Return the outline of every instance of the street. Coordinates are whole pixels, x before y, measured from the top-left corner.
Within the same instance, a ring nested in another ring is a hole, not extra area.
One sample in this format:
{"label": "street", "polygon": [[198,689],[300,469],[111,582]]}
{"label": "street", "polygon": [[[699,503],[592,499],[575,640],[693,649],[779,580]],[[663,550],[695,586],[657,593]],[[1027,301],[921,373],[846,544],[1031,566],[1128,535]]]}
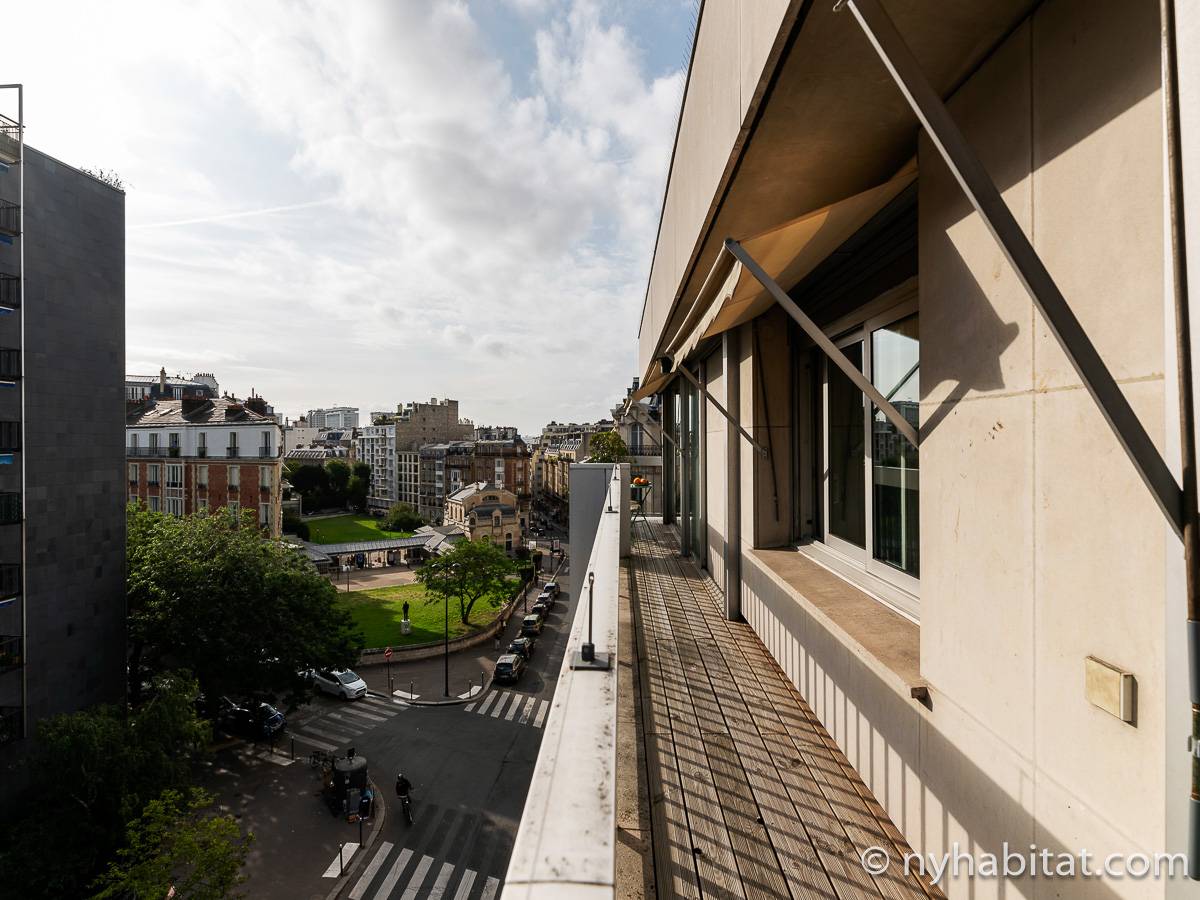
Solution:
{"label": "street", "polygon": [[[507,866],[562,660],[575,603],[563,592],[551,612],[528,667],[516,685],[492,688],[471,703],[446,706],[411,706],[375,693],[361,701],[348,703],[321,696],[290,715],[287,740],[294,740],[298,759],[314,748],[344,754],[349,747],[368,760],[371,776],[390,809],[381,834],[354,871],[344,895],[352,898],[429,897],[451,900],[490,900],[498,894]],[[402,771],[413,782],[413,826],[406,826],[392,790],[397,773]],[[310,884],[320,879],[331,860],[311,859],[310,871],[292,873]],[[330,829],[341,829],[337,820],[331,820]],[[516,615],[509,631],[520,626]]]}

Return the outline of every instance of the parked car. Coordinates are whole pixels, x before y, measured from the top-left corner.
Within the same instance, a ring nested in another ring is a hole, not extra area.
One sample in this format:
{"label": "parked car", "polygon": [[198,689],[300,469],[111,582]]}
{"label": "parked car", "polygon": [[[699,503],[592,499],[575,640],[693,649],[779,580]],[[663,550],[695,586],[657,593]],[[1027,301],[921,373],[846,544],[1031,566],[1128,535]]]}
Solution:
{"label": "parked car", "polygon": [[367,690],[365,682],[353,671],[346,669],[336,669],[334,670],[310,670],[306,673],[314,687],[324,693],[350,700],[365,697]]}
{"label": "parked car", "polygon": [[218,702],[217,723],[225,729],[253,739],[269,738],[281,732],[286,726],[285,717],[273,706],[265,702],[254,701],[236,702],[226,697],[221,697]]}
{"label": "parked car", "polygon": [[560,592],[560,587],[557,582],[547,582],[543,589],[544,592],[549,592],[553,597],[557,598]]}
{"label": "parked car", "polygon": [[534,637],[539,636],[543,628],[543,621],[542,617],[536,614],[530,614],[523,617],[521,628],[521,634],[524,636],[532,636]]}
{"label": "parked car", "polygon": [[499,683],[515,683],[525,668],[526,663],[523,657],[514,653],[509,653],[501,656],[498,660],[494,672],[494,680]]}
{"label": "parked car", "polygon": [[541,599],[539,598],[532,606],[530,609],[532,613],[544,619],[549,615],[551,605],[550,601]]}
{"label": "parked car", "polygon": [[555,599],[555,595],[551,592],[543,589],[539,594],[536,602],[544,602],[551,606]]}
{"label": "parked car", "polygon": [[507,653],[519,655],[528,661],[532,656],[536,642],[536,638],[527,636],[523,637],[519,637],[510,642],[507,649]]}

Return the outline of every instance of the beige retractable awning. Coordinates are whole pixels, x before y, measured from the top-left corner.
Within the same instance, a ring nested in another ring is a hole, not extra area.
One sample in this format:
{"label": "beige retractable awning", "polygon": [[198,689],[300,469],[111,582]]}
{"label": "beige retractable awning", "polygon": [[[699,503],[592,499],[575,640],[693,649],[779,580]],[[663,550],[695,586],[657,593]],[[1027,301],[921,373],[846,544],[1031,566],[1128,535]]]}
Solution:
{"label": "beige retractable awning", "polygon": [[[774,280],[789,291],[917,178],[917,167],[914,159],[891,179],[875,187],[740,241],[742,245]],[[717,258],[683,323],[668,345],[668,352],[676,366],[686,360],[700,342],[749,321],[768,309],[775,302],[759,282],[727,252],[722,252]],[[658,392],[672,377],[661,373],[658,361],[654,359],[650,365],[634,398],[639,399]]]}

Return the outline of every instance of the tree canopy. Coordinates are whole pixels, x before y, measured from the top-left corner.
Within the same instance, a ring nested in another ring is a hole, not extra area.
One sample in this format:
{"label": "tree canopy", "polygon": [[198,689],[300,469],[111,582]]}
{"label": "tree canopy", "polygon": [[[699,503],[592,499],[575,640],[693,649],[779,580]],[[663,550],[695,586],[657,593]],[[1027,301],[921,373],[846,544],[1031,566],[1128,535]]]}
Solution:
{"label": "tree canopy", "polygon": [[370,466],[363,462],[356,462],[352,468],[345,460],[334,458],[324,463],[289,461],[286,466],[286,476],[293,489],[302,497],[306,510],[352,507],[358,509],[365,507],[370,481]]}
{"label": "tree canopy", "polygon": [[[212,737],[209,725],[198,717],[193,704],[199,688],[185,673],[171,673],[155,678],[149,699],[131,713],[122,706],[103,706],[41,720],[32,753],[26,761],[30,801],[24,808],[24,815],[7,822],[0,844],[0,883],[19,897],[82,897],[84,889],[121,845],[125,826],[164,791],[187,789],[194,764]],[[53,865],[30,865],[31,860],[44,859],[47,847],[55,848]]]}
{"label": "tree canopy", "polygon": [[281,696],[294,703],[306,697],[308,689],[297,672],[308,667],[346,667],[356,662],[363,643],[348,613],[336,604],[336,589],[298,552],[246,525],[225,509],[180,518],[153,512],[131,503],[127,516],[127,595],[130,654],[131,696],[136,700],[144,675],[178,667],[190,670],[207,696]]}
{"label": "tree canopy", "polygon": [[207,815],[203,811],[212,804],[212,797],[205,791],[193,788],[186,793],[169,789],[147,804],[140,816],[127,826],[125,844],[93,887],[99,889],[93,900],[162,900],[173,887],[176,896],[197,900],[224,900],[245,878],[241,872],[253,837],[242,833],[233,815]]}
{"label": "tree canopy", "polygon": [[504,602],[506,591],[510,585],[509,578],[517,572],[517,566],[502,549],[485,537],[475,541],[461,540],[447,553],[429,560],[417,572],[417,578],[432,596],[429,602],[457,599],[462,623],[469,624],[469,616],[474,605],[482,599],[494,607]]}
{"label": "tree canopy", "polygon": [[405,503],[398,503],[389,509],[384,519],[383,526],[386,531],[407,532],[414,531],[425,523],[413,505]]}
{"label": "tree canopy", "polygon": [[629,454],[628,448],[617,431],[604,431],[592,435],[588,443],[589,461],[599,463],[617,463],[625,461]]}

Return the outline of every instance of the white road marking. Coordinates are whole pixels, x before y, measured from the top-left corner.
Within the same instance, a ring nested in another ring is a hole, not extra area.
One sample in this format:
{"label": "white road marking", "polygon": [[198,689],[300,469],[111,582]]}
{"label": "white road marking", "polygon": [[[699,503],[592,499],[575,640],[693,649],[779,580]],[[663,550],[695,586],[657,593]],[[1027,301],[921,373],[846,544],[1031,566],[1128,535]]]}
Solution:
{"label": "white road marking", "polygon": [[312,738],[300,732],[291,732],[292,736],[299,741],[325,751],[329,752],[333,752],[337,750],[337,746],[323,741]]}
{"label": "white road marking", "polygon": [[402,896],[401,900],[415,900],[427,874],[433,862],[432,858],[428,856],[423,856],[419,863]]}
{"label": "white road marking", "polygon": [[479,715],[485,715],[492,704],[500,695],[498,692],[493,691],[481,704],[476,711]]}
{"label": "white road marking", "polygon": [[467,869],[452,900],[466,900],[470,893],[476,874],[475,870]]}
{"label": "white road marking", "polygon": [[499,886],[499,880],[494,877],[489,877],[486,883],[482,894],[480,900],[493,900]]}
{"label": "white road marking", "polygon": [[462,881],[458,883],[458,888],[454,894],[454,900],[466,900],[470,894],[470,890],[475,882],[475,869],[469,869],[463,872],[462,877]]}
{"label": "white road marking", "polygon": [[536,698],[531,696],[527,700],[518,723],[522,725],[527,724],[533,711],[534,706],[536,702]]}
{"label": "white road marking", "polygon": [[447,862],[442,867],[428,896],[428,900],[441,900],[444,894],[446,887],[455,868],[454,864]]}
{"label": "white road marking", "polygon": [[379,889],[375,894],[373,900],[386,900],[390,895],[412,855],[412,850],[405,848],[399,855]]}
{"label": "white road marking", "polygon": [[505,692],[507,693],[502,694],[500,700],[496,705],[490,715],[493,717],[499,717],[506,703],[510,702],[510,699],[516,699],[517,695]]}
{"label": "white road marking", "polygon": [[472,685],[470,689],[466,693],[457,695],[459,699],[468,699],[475,696],[476,694],[481,692],[483,689],[481,685]]}
{"label": "white road marking", "polygon": [[370,884],[386,859],[394,845],[389,842],[384,841],[349,894],[350,900],[361,900]]}
{"label": "white road marking", "polygon": [[471,712],[473,709],[475,704],[471,703],[472,704],[468,704],[464,707],[466,712]]}
{"label": "white road marking", "polygon": [[407,692],[400,690],[393,691],[393,696],[406,700],[412,701],[420,698],[420,694]]}
{"label": "white road marking", "polygon": [[338,732],[330,731],[309,725],[305,725],[304,730],[339,743],[343,743],[352,739],[353,735],[349,735]]}
{"label": "white road marking", "polygon": [[352,721],[357,720],[361,722],[379,723],[386,722],[390,716],[353,709],[346,709],[338,713],[332,713],[329,715],[339,718],[348,718]]}
{"label": "white road marking", "polygon": [[359,846],[357,842],[350,842],[343,845],[339,852],[340,858],[336,853],[333,860],[328,867],[322,877],[327,878],[338,878],[344,867],[349,864]]}
{"label": "white road marking", "polygon": [[506,721],[512,721],[515,715],[521,707],[521,695],[516,694],[514,695],[515,701],[511,705],[504,717]]}
{"label": "white road marking", "polygon": [[539,705],[537,714],[533,724],[537,729],[542,727],[549,708],[549,701],[545,700],[541,700]]}

